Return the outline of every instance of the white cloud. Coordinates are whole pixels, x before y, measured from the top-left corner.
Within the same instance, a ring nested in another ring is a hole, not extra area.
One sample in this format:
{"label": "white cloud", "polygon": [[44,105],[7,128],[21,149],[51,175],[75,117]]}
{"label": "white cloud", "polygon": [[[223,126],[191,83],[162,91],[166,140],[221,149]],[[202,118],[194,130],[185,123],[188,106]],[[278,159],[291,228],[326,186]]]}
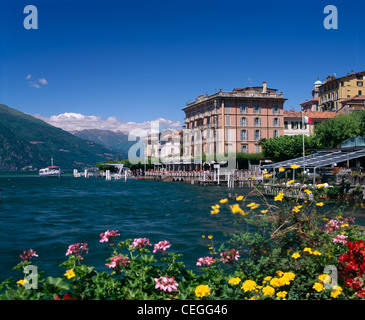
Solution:
{"label": "white cloud", "polygon": [[48,84],[48,81],[44,78],[40,78],[37,80],[32,80],[32,75],[30,74],[28,74],[25,79],[30,87],[40,88],[40,87]]}
{"label": "white cloud", "polygon": [[56,127],[62,128],[63,130],[70,131],[89,129],[98,129],[116,131],[120,131],[128,134],[131,130],[138,129],[146,130],[150,133],[152,123],[153,125],[152,132],[160,131],[166,128],[181,129],[182,124],[178,121],[174,121],[162,118],[151,121],[147,121],[139,123],[135,122],[124,122],[115,117],[109,117],[104,119],[99,116],[91,115],[92,116],[83,115],[79,113],[63,113],[63,114],[46,117],[39,115],[33,115],[36,117]]}
{"label": "white cloud", "polygon": [[38,82],[42,84],[43,85],[47,85],[48,83],[46,79],[45,78],[41,78],[37,80],[39,81]]}

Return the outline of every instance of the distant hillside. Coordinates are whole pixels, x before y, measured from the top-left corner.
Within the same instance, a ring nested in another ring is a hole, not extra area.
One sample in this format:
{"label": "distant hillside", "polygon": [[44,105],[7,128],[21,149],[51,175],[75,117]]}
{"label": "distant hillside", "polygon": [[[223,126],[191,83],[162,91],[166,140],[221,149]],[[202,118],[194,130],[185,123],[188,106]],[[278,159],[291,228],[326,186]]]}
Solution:
{"label": "distant hillside", "polygon": [[0,104],[0,171],[15,171],[25,169],[39,169],[50,165],[50,158],[54,157],[54,164],[59,166],[64,170],[81,169],[95,166],[96,162],[103,161],[110,159],[116,159],[120,153],[92,141],[86,141],[70,133],[55,127],[41,120],[4,105]]}
{"label": "distant hillside", "polygon": [[71,132],[76,136],[83,139],[92,141],[96,143],[99,143],[122,153],[124,158],[126,158],[128,154],[128,151],[131,146],[137,142],[133,141],[128,141],[128,135],[122,132],[118,131],[116,132],[108,130],[92,129],[84,129],[86,130]]}

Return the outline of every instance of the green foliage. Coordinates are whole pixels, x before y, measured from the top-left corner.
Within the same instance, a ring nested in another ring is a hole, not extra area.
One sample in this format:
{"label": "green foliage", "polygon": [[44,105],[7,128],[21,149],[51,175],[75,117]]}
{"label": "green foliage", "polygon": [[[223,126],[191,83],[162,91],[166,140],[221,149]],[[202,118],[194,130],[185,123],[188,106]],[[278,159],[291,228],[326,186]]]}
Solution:
{"label": "green foliage", "polygon": [[[303,135],[294,135],[292,136],[284,136],[260,140],[260,144],[262,148],[262,153],[265,159],[269,159],[275,162],[287,160],[303,156]],[[314,136],[304,136],[305,146],[305,151],[306,155],[313,153],[319,149],[321,149],[323,145],[322,145],[321,141]]]}
{"label": "green foliage", "polygon": [[320,124],[316,125],[315,130],[315,134],[321,144],[325,148],[332,148],[339,147],[340,144],[349,138],[365,135],[365,111],[363,110],[359,112],[353,112],[349,114],[341,114]]}

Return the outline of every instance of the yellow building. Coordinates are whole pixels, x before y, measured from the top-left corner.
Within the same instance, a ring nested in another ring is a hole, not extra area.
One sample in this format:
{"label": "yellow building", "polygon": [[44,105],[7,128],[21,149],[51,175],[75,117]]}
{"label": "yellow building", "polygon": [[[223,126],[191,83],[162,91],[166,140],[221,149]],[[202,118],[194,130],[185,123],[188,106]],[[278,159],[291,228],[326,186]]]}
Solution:
{"label": "yellow building", "polygon": [[361,95],[365,94],[364,84],[365,80],[365,71],[354,73],[353,71],[345,76],[337,78],[335,73],[333,76],[328,76],[321,86],[319,88],[319,111],[340,111],[342,107],[342,102],[352,97],[357,95]]}

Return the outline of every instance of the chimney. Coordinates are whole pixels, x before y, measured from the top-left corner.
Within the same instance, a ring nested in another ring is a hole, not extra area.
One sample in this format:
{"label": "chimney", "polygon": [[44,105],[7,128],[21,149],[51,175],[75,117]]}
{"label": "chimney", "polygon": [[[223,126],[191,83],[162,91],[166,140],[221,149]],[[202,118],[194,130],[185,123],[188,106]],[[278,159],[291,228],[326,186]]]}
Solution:
{"label": "chimney", "polygon": [[267,85],[266,81],[263,81],[262,84],[263,88],[262,93],[267,93]]}

